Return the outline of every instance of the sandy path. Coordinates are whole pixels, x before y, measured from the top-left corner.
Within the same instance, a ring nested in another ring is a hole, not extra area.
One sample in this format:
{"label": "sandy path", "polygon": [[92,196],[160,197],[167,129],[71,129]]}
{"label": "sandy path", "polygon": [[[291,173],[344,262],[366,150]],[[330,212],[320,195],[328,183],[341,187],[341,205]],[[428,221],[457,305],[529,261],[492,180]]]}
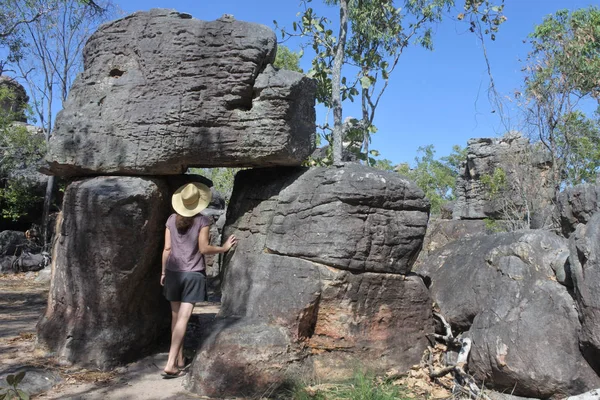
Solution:
{"label": "sandy path", "polygon": [[[201,398],[185,391],[183,387],[184,378],[165,380],[160,376],[161,368],[166,362],[167,355],[165,347],[162,352],[110,372],[93,371],[77,368],[72,368],[59,365],[55,360],[46,357],[35,350],[35,327],[38,319],[45,309],[49,284],[37,282],[34,274],[16,274],[14,275],[0,275],[0,378],[3,383],[7,371],[21,366],[31,366],[55,373],[62,381],[49,390],[32,398],[39,399],[68,399],[113,400],[144,399],[153,400],[176,399],[196,399]],[[186,347],[194,348],[194,339],[213,318],[218,310],[218,305],[212,302],[196,306],[186,337]]]}

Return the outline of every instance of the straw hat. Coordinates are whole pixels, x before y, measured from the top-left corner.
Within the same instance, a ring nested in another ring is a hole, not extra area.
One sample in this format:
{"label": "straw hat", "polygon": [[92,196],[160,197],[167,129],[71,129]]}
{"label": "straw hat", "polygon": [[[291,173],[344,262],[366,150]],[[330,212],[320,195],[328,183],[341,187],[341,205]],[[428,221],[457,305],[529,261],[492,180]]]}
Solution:
{"label": "straw hat", "polygon": [[192,183],[184,184],[176,190],[172,197],[172,208],[180,215],[186,217],[191,217],[196,215],[206,208],[210,202],[212,197],[212,194],[209,187],[201,183],[193,182]]}

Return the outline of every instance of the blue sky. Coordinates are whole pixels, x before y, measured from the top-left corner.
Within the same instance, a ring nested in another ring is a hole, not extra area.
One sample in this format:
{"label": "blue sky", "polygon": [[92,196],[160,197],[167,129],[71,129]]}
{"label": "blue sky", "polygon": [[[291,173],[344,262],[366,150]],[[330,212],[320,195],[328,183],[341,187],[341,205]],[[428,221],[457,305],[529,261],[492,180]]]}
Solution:
{"label": "blue sky", "polygon": [[[399,66],[391,77],[389,86],[378,108],[375,121],[378,131],[373,137],[371,147],[380,151],[381,157],[389,159],[395,164],[403,162],[413,163],[419,147],[431,144],[435,146],[437,157],[449,154],[453,145],[466,146],[468,138],[500,136],[505,132],[497,113],[492,113],[493,108],[488,101],[487,90],[489,80],[481,46],[475,36],[468,31],[465,23],[447,17],[435,30],[433,52],[414,47],[407,49],[401,57]],[[535,25],[541,23],[544,17],[560,9],[577,9],[600,4],[600,0],[505,0],[505,14],[508,19],[502,26],[495,42],[488,42],[486,46],[497,88],[501,95],[509,95],[522,84],[522,67],[529,48],[524,41]],[[126,13],[158,7],[175,9],[203,20],[213,20],[224,14],[232,14],[239,20],[261,23],[274,28],[273,20],[290,29],[300,9],[299,0],[257,0],[253,1],[229,0],[144,0],[115,0],[116,4]],[[313,0],[314,8],[321,15],[328,15],[335,19],[336,10],[322,5],[323,1]],[[355,107],[345,107],[345,117],[359,114]],[[310,66],[310,59],[305,56],[300,65],[307,71]],[[292,51],[298,49],[298,43],[287,42]],[[513,118],[519,117],[513,112]]]}

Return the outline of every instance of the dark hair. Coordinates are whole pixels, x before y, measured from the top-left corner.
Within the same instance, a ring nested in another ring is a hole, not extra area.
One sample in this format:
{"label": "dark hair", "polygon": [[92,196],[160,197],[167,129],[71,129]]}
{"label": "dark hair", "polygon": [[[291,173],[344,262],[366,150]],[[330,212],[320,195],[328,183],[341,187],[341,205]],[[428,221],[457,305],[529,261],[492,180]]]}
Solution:
{"label": "dark hair", "polygon": [[194,219],[194,217],[185,217],[178,214],[176,216],[175,226],[179,234],[183,234],[187,232],[189,228],[193,225]]}

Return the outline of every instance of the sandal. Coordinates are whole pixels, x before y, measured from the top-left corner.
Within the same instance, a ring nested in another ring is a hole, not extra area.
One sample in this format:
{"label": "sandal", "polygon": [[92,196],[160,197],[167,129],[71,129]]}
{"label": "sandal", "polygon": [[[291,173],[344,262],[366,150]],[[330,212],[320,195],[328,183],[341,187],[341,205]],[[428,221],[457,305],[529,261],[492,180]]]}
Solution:
{"label": "sandal", "polygon": [[184,376],[186,373],[186,372],[182,370],[178,370],[178,371],[174,373],[170,373],[166,372],[161,373],[161,375],[163,378],[164,379],[172,379]]}

